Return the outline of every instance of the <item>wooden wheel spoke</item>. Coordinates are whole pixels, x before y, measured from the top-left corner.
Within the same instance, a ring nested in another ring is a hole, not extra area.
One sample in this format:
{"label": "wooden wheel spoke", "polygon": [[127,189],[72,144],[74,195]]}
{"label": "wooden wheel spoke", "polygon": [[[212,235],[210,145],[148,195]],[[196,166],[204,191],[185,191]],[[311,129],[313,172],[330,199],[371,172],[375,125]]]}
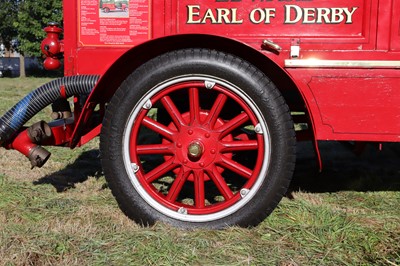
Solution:
{"label": "wooden wheel spoke", "polygon": [[185,122],[180,112],[172,100],[169,96],[166,96],[161,99],[161,102],[170,116],[175,125],[178,129],[178,131],[181,127],[181,126],[185,124]]}
{"label": "wooden wheel spoke", "polygon": [[207,173],[218,189],[221,193],[223,197],[227,200],[231,199],[234,195],[233,193],[225,181],[225,180],[221,174],[218,171],[216,167],[214,167],[212,171],[207,172]]}
{"label": "wooden wheel spoke", "polygon": [[257,150],[258,148],[258,142],[255,140],[244,140],[240,141],[232,141],[222,142],[222,144],[224,148],[220,150],[222,151],[220,152],[231,152],[242,151]]}
{"label": "wooden wheel spoke", "polygon": [[197,171],[194,171],[193,176],[194,174],[194,188],[195,200],[195,204],[196,208],[204,208],[205,206],[205,195],[204,176],[204,172],[201,170]]}
{"label": "wooden wheel spoke", "polygon": [[189,90],[189,94],[190,112],[190,123],[193,123],[194,121],[198,121],[196,122],[200,123],[200,104],[199,93],[198,88],[190,88]]}
{"label": "wooden wheel spoke", "polygon": [[144,176],[145,180],[149,183],[150,183],[160,178],[165,174],[170,171],[178,167],[178,165],[174,163],[174,157],[171,158],[162,164],[155,168]]}
{"label": "wooden wheel spoke", "polygon": [[142,125],[146,126],[148,128],[161,135],[167,139],[172,141],[174,136],[175,132],[158,122],[148,117],[144,117],[142,121]]}
{"label": "wooden wheel spoke", "polygon": [[149,144],[145,145],[138,145],[136,149],[138,155],[152,155],[159,154],[163,155],[174,154],[174,151],[171,144]]}
{"label": "wooden wheel spoke", "polygon": [[246,113],[245,114],[244,112],[240,114],[236,116],[236,117],[229,121],[225,124],[218,128],[217,129],[221,134],[220,138],[222,139],[224,137],[240,126],[247,121],[248,121],[249,117]]}
{"label": "wooden wheel spoke", "polygon": [[177,175],[171,187],[170,188],[166,199],[171,202],[175,202],[179,195],[181,191],[183,186],[187,180],[191,173],[191,171],[184,172],[182,168]]}
{"label": "wooden wheel spoke", "polygon": [[238,174],[243,177],[248,179],[252,176],[253,172],[252,170],[235,161],[224,156],[221,156],[221,162],[217,164],[237,174]]}
{"label": "wooden wheel spoke", "polygon": [[206,122],[205,123],[205,124],[209,124],[210,128],[214,128],[216,122],[226,102],[228,98],[227,96],[223,94],[219,94],[212,107],[209,114]]}

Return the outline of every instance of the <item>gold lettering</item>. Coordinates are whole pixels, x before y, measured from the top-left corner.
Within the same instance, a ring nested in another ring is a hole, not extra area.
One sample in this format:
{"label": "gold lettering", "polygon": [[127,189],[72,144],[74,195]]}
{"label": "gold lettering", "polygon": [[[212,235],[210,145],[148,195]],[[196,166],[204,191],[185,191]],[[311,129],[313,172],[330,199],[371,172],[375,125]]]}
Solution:
{"label": "gold lettering", "polygon": [[200,23],[201,20],[194,20],[194,16],[199,17],[200,13],[200,6],[198,5],[189,5],[187,6],[188,14],[187,24],[196,24]]}
{"label": "gold lettering", "polygon": [[219,8],[221,9],[217,9],[217,18],[218,16],[217,22],[218,24],[222,24],[223,23],[222,21],[227,24],[230,23],[229,14],[230,16],[230,10],[225,8]]}
{"label": "gold lettering", "polygon": [[343,10],[342,8],[333,8],[331,9],[332,11],[331,23],[333,24],[337,24],[341,23],[344,19]]}
{"label": "gold lettering", "polygon": [[231,9],[232,15],[232,19],[231,23],[234,24],[241,24],[243,23],[243,19],[238,20],[237,12],[237,8],[233,8]]}
{"label": "gold lettering", "polygon": [[350,10],[348,8],[344,8],[344,12],[345,12],[347,17],[346,24],[352,24],[353,22],[352,17],[355,12],[358,8],[359,7],[354,7],[353,6],[352,11],[348,11]]}
{"label": "gold lettering", "polygon": [[[285,24],[293,24],[297,23],[301,20],[302,16],[303,13],[301,8],[299,6],[293,5],[286,5],[285,8],[286,12],[285,19]],[[292,13],[292,9],[295,15],[293,19],[291,15]]]}
{"label": "gold lettering", "polygon": [[202,20],[201,19],[201,24],[206,24],[207,19],[209,19],[212,24],[216,24],[217,22],[212,11],[212,9],[207,9],[207,10]]}
{"label": "gold lettering", "polygon": [[306,24],[314,24],[316,20],[315,19],[315,9],[313,8],[304,8],[303,10],[304,16],[303,23]]}
{"label": "gold lettering", "polygon": [[[264,20],[264,16],[263,18],[264,13],[263,13],[261,8],[255,8],[257,9],[253,9],[250,14],[250,21],[255,24],[259,24],[260,23]],[[257,15],[257,20],[256,17],[256,13]]]}
{"label": "gold lettering", "polygon": [[322,24],[323,22],[326,23],[330,23],[330,17],[329,19],[330,12],[331,12],[329,8],[317,8],[317,19],[316,23]]}
{"label": "gold lettering", "polygon": [[275,18],[275,8],[268,8],[260,9],[262,8],[257,8],[253,10],[252,10],[249,16],[251,22],[255,24],[259,24],[259,23],[263,22],[266,24],[270,24],[271,22],[271,18]]}
{"label": "gold lettering", "polygon": [[339,8],[335,7],[331,8],[302,8],[296,5],[285,5],[285,24],[295,24],[301,22],[304,24],[323,24],[321,23],[330,24],[338,24],[343,23],[349,24],[353,23],[353,16],[358,7],[348,8]]}

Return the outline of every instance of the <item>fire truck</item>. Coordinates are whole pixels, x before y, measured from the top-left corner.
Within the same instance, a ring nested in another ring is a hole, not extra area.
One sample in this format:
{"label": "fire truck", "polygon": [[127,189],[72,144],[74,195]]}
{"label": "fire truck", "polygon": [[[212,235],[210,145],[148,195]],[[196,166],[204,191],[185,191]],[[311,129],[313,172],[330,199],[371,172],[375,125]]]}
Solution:
{"label": "fire truck", "polygon": [[[129,0],[128,17],[120,18],[101,17],[98,1],[64,0],[64,25],[49,24],[45,29],[47,36],[41,47],[47,58],[44,63],[47,69],[59,68],[62,56],[66,76],[35,89],[0,118],[0,143],[3,148],[18,150],[30,160],[33,167],[41,167],[51,155],[44,146],[79,147],[100,135],[101,162],[107,182],[121,209],[127,216],[142,225],[150,225],[158,221],[185,228],[203,227],[220,228],[232,225],[255,226],[272,212],[286,192],[294,170],[296,158],[296,142],[304,140],[312,140],[318,164],[322,168],[318,141],[341,141],[360,146],[364,143],[400,142],[400,1],[357,0],[351,1],[303,0]],[[47,105],[53,105],[51,122],[40,121],[30,126],[23,125]],[[58,38],[63,31],[64,41]]]}
{"label": "fire truck", "polygon": [[112,1],[110,2],[102,2],[101,4],[101,8],[103,12],[108,13],[114,11],[122,11],[127,12],[128,10],[127,4],[119,2]]}

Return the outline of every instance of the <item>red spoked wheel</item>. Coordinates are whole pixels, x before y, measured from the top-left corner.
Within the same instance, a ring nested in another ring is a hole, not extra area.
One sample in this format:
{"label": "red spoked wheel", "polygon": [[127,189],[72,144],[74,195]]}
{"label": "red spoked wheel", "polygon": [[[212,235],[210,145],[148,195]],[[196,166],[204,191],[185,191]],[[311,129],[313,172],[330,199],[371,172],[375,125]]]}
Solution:
{"label": "red spoked wheel", "polygon": [[[272,93],[256,89],[259,83],[252,80],[261,74],[248,68],[235,71],[232,67],[240,63],[239,58],[231,64],[214,64],[206,59],[199,63],[199,55],[194,55],[183,49],[185,61],[177,59],[173,65],[165,63],[166,57],[159,57],[149,64],[155,68],[150,71],[146,65],[131,75],[120,89],[115,97],[108,107],[102,134],[103,167],[110,186],[122,209],[130,217],[143,224],[150,224],[160,220],[179,226],[190,227],[196,226],[219,227],[236,224],[245,226],[257,224],[276,206],[288,186],[293,168],[294,144],[287,148],[288,139],[281,141],[275,137],[280,129],[273,121],[277,114],[269,114],[265,109],[277,110],[287,115],[288,110],[286,105],[279,106],[267,96]],[[264,79],[260,84],[274,93],[278,92],[266,77],[261,75]],[[279,162],[275,159],[281,151],[274,154],[273,146],[289,151]],[[281,135],[286,136],[290,130],[291,122],[290,118],[282,124],[286,129]],[[256,102],[273,103],[279,108],[263,106]],[[282,164],[286,164],[289,174],[283,173]],[[196,73],[185,73],[190,69]],[[197,64],[190,61],[191,57]],[[197,50],[203,53],[207,50]]]}
{"label": "red spoked wheel", "polygon": [[[130,167],[132,180],[136,188],[153,207],[170,216],[189,221],[205,221],[214,220],[233,212],[246,202],[245,197],[268,166],[270,152],[267,128],[255,106],[243,100],[243,95],[232,86],[210,78],[190,77],[188,81],[184,78],[177,78],[154,89],[152,95],[145,97],[129,120],[124,144],[125,154],[130,155],[126,160]],[[141,141],[140,137],[146,134],[161,136],[149,143]],[[155,121],[154,116],[160,112],[167,112],[169,117],[163,121]],[[246,154],[247,160],[239,156],[233,156],[237,153]],[[199,97],[203,93],[207,95],[206,100]],[[162,155],[162,160],[157,160],[157,155]],[[232,180],[229,175],[234,176],[236,180]],[[181,108],[176,107],[178,102]],[[255,133],[256,128],[260,134]],[[149,117],[149,112],[153,117]]]}

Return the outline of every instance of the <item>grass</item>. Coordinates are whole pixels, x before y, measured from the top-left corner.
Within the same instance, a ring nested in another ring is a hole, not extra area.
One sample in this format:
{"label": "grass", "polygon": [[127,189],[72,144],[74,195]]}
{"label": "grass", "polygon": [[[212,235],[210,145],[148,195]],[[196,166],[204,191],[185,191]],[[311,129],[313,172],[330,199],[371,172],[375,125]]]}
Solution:
{"label": "grass", "polygon": [[[321,143],[324,160],[325,171],[321,174],[316,174],[312,149],[308,143],[300,144],[298,165],[290,192],[273,213],[257,227],[248,229],[234,227],[219,231],[207,230],[183,231],[160,223],[147,229],[140,227],[125,217],[119,209],[106,184],[99,161],[98,140],[96,139],[79,149],[51,148],[52,158],[42,169],[29,170],[30,162],[15,151],[0,150],[0,265],[249,265],[400,265],[400,188],[399,145],[392,144],[380,154],[373,147],[369,147],[364,155],[357,157],[338,144]],[[43,79],[0,79],[0,114],[2,114],[29,91],[49,80]],[[50,111],[45,109],[34,120],[49,118]]]}

